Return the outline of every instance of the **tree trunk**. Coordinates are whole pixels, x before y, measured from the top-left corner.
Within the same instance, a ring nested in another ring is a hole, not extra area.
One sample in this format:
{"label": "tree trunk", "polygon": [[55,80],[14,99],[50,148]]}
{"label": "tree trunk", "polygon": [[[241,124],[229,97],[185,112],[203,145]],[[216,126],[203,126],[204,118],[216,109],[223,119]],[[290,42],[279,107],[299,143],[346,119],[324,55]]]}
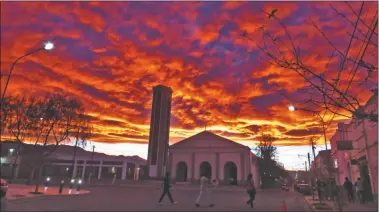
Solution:
{"label": "tree trunk", "polygon": [[42,175],[43,168],[44,164],[44,156],[41,160],[39,167],[38,173],[36,181],[35,193],[38,193],[39,185],[40,187],[40,182]]}

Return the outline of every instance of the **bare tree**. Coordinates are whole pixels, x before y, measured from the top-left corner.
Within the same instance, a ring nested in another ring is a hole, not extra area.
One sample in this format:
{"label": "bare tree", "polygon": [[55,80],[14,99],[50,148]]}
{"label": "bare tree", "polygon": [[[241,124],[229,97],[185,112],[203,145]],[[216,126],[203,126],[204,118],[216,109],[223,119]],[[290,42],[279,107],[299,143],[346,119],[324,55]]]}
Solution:
{"label": "bare tree", "polygon": [[272,134],[262,133],[260,137],[259,143],[256,148],[257,155],[264,161],[271,160],[273,159],[277,152],[277,148],[272,144],[277,140],[274,136],[270,135]]}
{"label": "bare tree", "polygon": [[264,188],[273,184],[273,175],[277,173],[276,172],[277,167],[274,158],[277,152],[277,148],[273,145],[276,140],[276,139],[273,135],[266,133],[261,133],[257,147],[255,149],[256,152],[258,157],[259,170],[262,182],[262,187]]}
{"label": "bare tree", "polygon": [[[253,42],[269,60],[269,63],[277,67],[292,71],[296,73],[304,79],[308,86],[303,90],[310,94],[308,99],[304,102],[311,108],[315,108],[319,112],[323,111],[332,113],[334,118],[335,115],[351,118],[354,117],[360,120],[368,119],[373,122],[378,122],[378,114],[374,112],[360,110],[361,104],[356,96],[350,90],[353,84],[359,86],[367,83],[374,79],[373,74],[378,71],[377,62],[370,62],[371,58],[377,61],[378,35],[377,23],[378,25],[377,8],[374,17],[367,17],[371,20],[366,21],[367,11],[364,15],[364,8],[370,7],[370,5],[365,6],[365,2],[362,2],[357,13],[349,2],[345,2],[353,16],[348,16],[341,13],[331,5],[330,6],[342,20],[352,26],[351,31],[346,34],[346,38],[339,39],[340,41],[345,39],[348,40],[345,51],[338,48],[322,29],[313,19],[309,18],[309,23],[316,29],[329,45],[331,52],[326,49],[326,55],[323,57],[329,57],[329,63],[322,69],[306,62],[303,54],[305,49],[301,49],[300,42],[296,42],[290,31],[286,25],[276,14],[280,13],[280,9],[275,9],[270,12],[262,11],[265,16],[272,20],[271,24],[277,26],[284,31],[284,36],[275,36],[273,32],[264,26],[257,26],[258,33],[262,34],[260,41],[254,36],[250,36],[245,30],[242,34],[242,36]],[[332,76],[328,66],[332,59],[338,60],[340,64],[336,76]],[[352,54],[352,46],[357,43],[361,46],[358,54]],[[359,76],[363,72],[367,73],[365,79],[361,80]],[[377,88],[373,92],[377,96]],[[350,17],[355,17],[352,21]],[[376,79],[374,83],[377,85]]]}
{"label": "bare tree", "polygon": [[32,113],[35,101],[35,98],[26,99],[25,97],[21,98],[15,97],[12,102],[10,102],[7,113],[8,119],[8,132],[14,139],[17,144],[16,151],[16,156],[13,161],[11,177],[12,181],[15,176],[14,174],[17,162],[19,157],[22,145],[26,138],[30,138],[31,129],[33,128],[33,123],[30,118],[31,113]]}
{"label": "bare tree", "polygon": [[14,98],[10,96],[6,96],[1,104],[1,108],[0,113],[1,111],[0,117],[1,115],[0,119],[1,123],[0,124],[0,132],[2,135],[8,126],[9,122],[9,120],[11,115],[10,108],[12,103],[14,99]]}
{"label": "bare tree", "polygon": [[39,154],[39,162],[34,169],[37,168],[38,172],[37,178],[36,182],[35,193],[38,193],[39,186],[43,168],[46,158],[51,155],[62,142],[67,140],[72,130],[72,124],[79,113],[81,105],[78,101],[71,99],[66,96],[62,95],[54,95],[44,99],[37,102],[34,113],[34,119],[36,123],[34,130],[34,136],[36,139],[35,146],[40,145],[43,147],[35,149],[43,149]]}

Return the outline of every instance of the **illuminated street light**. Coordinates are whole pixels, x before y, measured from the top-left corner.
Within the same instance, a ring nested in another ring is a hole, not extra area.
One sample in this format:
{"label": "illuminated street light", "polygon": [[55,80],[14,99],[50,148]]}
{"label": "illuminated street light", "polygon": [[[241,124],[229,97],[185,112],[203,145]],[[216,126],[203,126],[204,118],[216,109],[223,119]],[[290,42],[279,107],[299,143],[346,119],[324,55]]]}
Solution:
{"label": "illuminated street light", "polygon": [[51,42],[49,41],[45,43],[44,48],[45,50],[49,51],[53,49],[54,48],[54,44]]}
{"label": "illuminated street light", "polygon": [[7,80],[5,85],[4,90],[2,94],[0,103],[2,104],[4,100],[7,88],[12,74],[12,72],[14,68],[18,61],[25,57],[29,56],[30,55],[38,52],[42,50],[50,51],[51,50],[54,48],[54,44],[51,42],[45,42],[43,46],[30,52],[29,52],[22,56],[16,59],[13,63],[9,72]]}
{"label": "illuminated street light", "polygon": [[288,110],[292,112],[296,110],[295,106],[291,105],[289,107],[288,105]]}
{"label": "illuminated street light", "polygon": [[14,149],[13,148],[8,150],[10,151],[8,152],[13,153]]}

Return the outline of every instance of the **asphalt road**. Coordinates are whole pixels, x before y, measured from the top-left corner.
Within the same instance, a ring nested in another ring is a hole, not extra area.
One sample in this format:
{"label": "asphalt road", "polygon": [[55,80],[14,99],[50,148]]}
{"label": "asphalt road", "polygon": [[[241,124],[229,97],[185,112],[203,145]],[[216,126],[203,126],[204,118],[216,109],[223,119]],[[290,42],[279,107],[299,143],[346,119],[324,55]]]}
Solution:
{"label": "asphalt road", "polygon": [[103,186],[99,187],[86,188],[92,193],[75,196],[44,196],[7,201],[7,211],[280,211],[284,200],[287,206],[287,211],[307,211],[308,207],[303,197],[294,192],[286,192],[279,189],[275,189],[258,191],[256,198],[254,210],[250,208],[246,203],[248,196],[244,189],[232,189],[214,190],[211,197],[216,207],[212,208],[204,206],[197,208],[195,206],[195,201],[199,192],[197,188],[181,187],[173,191],[173,195],[178,204],[171,205],[167,198],[163,200],[163,205],[158,205],[157,202],[162,190],[156,187],[151,187],[125,186],[121,187],[113,186]]}

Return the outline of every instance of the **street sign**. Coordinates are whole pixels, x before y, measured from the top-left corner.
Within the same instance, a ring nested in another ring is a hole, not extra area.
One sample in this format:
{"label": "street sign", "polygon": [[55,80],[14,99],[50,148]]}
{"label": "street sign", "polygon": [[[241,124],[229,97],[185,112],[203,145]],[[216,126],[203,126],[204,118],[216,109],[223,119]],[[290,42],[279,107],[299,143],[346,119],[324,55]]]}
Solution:
{"label": "street sign", "polygon": [[346,151],[347,150],[353,150],[353,144],[351,140],[341,140],[336,142],[337,144],[337,149],[340,150]]}

